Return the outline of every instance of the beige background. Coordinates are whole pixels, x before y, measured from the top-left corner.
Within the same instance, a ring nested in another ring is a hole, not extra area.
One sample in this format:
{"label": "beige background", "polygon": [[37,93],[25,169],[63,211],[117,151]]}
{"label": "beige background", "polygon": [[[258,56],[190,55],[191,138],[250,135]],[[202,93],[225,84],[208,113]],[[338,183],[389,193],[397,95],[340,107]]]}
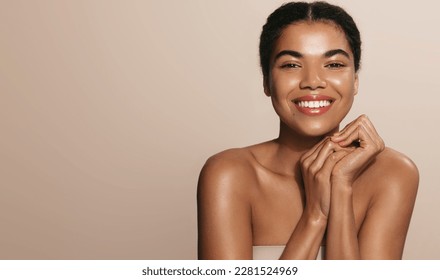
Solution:
{"label": "beige background", "polygon": [[[51,1],[47,0],[31,1],[0,0],[0,259],[196,259],[196,186],[198,173],[207,157],[226,148],[249,145],[277,137],[278,122],[269,100],[263,95],[257,50],[259,33],[267,15],[285,1],[204,1],[200,0],[174,1]],[[347,121],[362,113],[368,114],[388,145],[409,155],[419,167],[421,176],[420,189],[404,255],[405,259],[440,259],[440,198],[438,162],[440,82],[439,73],[440,25],[436,1],[341,1],[332,2],[342,5],[355,17],[363,36],[364,50],[360,92]]]}

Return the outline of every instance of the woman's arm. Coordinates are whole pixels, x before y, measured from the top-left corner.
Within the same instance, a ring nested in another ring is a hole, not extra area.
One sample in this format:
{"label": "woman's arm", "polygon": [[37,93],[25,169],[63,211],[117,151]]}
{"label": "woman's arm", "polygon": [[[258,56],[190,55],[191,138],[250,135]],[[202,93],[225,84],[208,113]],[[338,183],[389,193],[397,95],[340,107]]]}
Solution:
{"label": "woman's arm", "polygon": [[393,151],[387,149],[376,158],[375,166],[366,171],[361,180],[362,187],[369,190],[363,193],[370,193],[372,197],[363,223],[358,234],[355,225],[353,206],[353,194],[352,187],[343,183],[339,184],[333,182],[330,214],[327,232],[327,259],[401,259],[407,232],[416,196],[418,184],[418,171],[414,164],[404,156]]}
{"label": "woman's arm", "polygon": [[224,154],[220,154],[209,159],[203,168],[199,177],[197,197],[198,209],[198,259],[252,259],[252,241],[251,212],[247,179],[249,172],[248,167],[241,162],[237,162]]}
{"label": "woman's arm", "polygon": [[378,134],[368,117],[363,115],[347,125],[343,130],[331,137],[332,140],[342,147],[351,147],[353,150],[337,163],[332,171],[332,195],[327,240],[326,259],[361,259],[361,254],[359,248],[359,244],[355,222],[353,203],[353,184],[359,176],[384,148],[384,143]]}
{"label": "woman's arm", "polygon": [[362,259],[401,259],[408,230],[417,193],[419,178],[418,170],[414,163],[405,156],[390,149],[386,149],[377,159],[379,168],[376,168],[370,172],[376,174],[376,179],[367,186],[374,190],[374,195],[364,221],[359,231],[359,243]]}
{"label": "woman's arm", "polygon": [[353,206],[353,193],[352,186],[346,183],[340,182],[332,182],[332,190],[331,207],[329,217],[329,221],[326,239],[326,259],[360,259],[360,253]]}
{"label": "woman's arm", "polygon": [[305,208],[300,219],[291,236],[280,259],[316,259],[323,238],[327,227],[330,206],[331,186],[330,182],[332,170],[336,163],[348,153],[347,149],[343,149],[329,139],[325,138],[302,156],[300,162],[305,192]]}
{"label": "woman's arm", "polygon": [[[332,195],[327,236],[327,259],[377,259],[400,258],[415,198],[418,181],[418,177],[415,166],[408,165],[403,157],[389,157],[389,150],[384,151],[384,143],[377,133],[372,124],[366,116],[361,116],[348,125],[338,134],[331,139],[344,147],[350,145],[354,141],[359,141],[359,146],[336,164],[332,173]],[[364,221],[358,236],[355,224],[353,206],[353,185],[357,179],[356,184],[360,184],[372,198]],[[388,219],[395,215],[393,220]]]}

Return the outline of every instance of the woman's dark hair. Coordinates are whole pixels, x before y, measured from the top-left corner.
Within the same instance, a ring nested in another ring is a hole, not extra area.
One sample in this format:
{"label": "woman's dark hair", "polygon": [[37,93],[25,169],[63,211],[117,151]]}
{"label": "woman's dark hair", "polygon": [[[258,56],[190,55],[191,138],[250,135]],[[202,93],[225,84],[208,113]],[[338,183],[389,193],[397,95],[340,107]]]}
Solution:
{"label": "woman's dark hair", "polygon": [[267,19],[267,21],[263,28],[260,38],[259,52],[260,56],[260,63],[265,80],[269,77],[270,64],[270,60],[275,44],[285,27],[291,24],[302,21],[317,22],[332,22],[343,31],[353,53],[355,70],[357,72],[360,66],[361,48],[361,40],[359,31],[352,17],[344,10],[340,7],[324,2],[319,1],[310,3],[302,2],[292,2],[284,4],[273,12]]}

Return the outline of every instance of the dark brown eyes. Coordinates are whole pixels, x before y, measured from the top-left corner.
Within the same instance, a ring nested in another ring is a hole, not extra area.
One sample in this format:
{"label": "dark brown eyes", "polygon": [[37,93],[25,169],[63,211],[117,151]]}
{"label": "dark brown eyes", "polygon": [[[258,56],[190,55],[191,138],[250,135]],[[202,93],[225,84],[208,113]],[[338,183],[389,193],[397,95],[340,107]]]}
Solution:
{"label": "dark brown eyes", "polygon": [[345,67],[345,65],[341,63],[329,63],[331,64],[327,64],[326,67],[329,68],[337,69],[340,68]]}
{"label": "dark brown eyes", "polygon": [[281,64],[281,68],[287,69],[292,68],[299,68],[300,66],[300,65],[293,63],[286,63],[282,65]]}
{"label": "dark brown eyes", "polygon": [[[286,63],[279,66],[283,69],[289,69],[300,68],[302,67],[298,64],[294,63]],[[338,69],[344,67],[345,67],[345,65],[341,63],[336,63],[330,63],[324,66],[327,68],[334,69]]]}

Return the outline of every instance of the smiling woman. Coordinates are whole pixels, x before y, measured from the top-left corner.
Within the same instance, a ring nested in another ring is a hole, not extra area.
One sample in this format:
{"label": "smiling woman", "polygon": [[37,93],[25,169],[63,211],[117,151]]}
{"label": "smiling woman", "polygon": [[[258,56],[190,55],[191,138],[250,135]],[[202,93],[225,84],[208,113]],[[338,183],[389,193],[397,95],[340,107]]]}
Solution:
{"label": "smiling woman", "polygon": [[340,131],[340,123],[350,110],[358,89],[358,73],[360,62],[360,34],[351,17],[339,7],[322,2],[306,3],[286,3],[269,16],[260,37],[260,57],[264,81],[264,91],[271,100],[280,121],[279,138],[248,147],[227,150],[213,156],[207,161],[200,174],[198,188],[199,259],[250,259],[255,258],[306,259],[401,259],[418,187],[418,172],[416,166],[404,155],[385,146],[368,117],[361,115]]}
{"label": "smiling woman", "polygon": [[[334,24],[321,22],[312,23],[305,22],[294,24],[286,27],[274,47],[270,73],[265,85],[265,91],[268,96],[272,96],[274,106],[283,123],[310,136],[318,136],[326,134],[332,129],[336,129],[351,107],[354,96],[357,92],[358,84],[358,77],[355,69],[352,52],[343,32]],[[284,105],[288,107],[285,115],[279,107]],[[327,113],[325,117],[320,115]]]}

